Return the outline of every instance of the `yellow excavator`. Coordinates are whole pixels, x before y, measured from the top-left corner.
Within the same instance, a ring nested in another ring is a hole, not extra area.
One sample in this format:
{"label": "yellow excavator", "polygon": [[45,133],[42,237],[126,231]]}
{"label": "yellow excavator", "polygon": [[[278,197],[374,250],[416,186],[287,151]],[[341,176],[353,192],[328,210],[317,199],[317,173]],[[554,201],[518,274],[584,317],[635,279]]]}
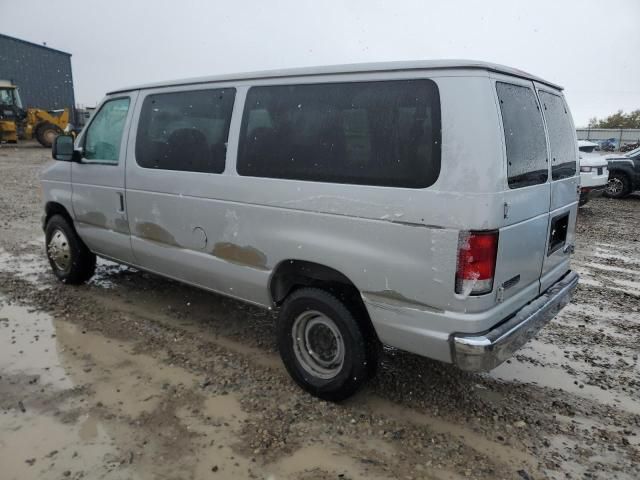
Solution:
{"label": "yellow excavator", "polygon": [[37,108],[23,108],[17,87],[10,82],[0,80],[0,142],[17,143],[18,139],[30,139],[35,137],[42,146],[50,148],[55,138],[69,126],[70,113],[68,109],[55,110],[49,111]]}

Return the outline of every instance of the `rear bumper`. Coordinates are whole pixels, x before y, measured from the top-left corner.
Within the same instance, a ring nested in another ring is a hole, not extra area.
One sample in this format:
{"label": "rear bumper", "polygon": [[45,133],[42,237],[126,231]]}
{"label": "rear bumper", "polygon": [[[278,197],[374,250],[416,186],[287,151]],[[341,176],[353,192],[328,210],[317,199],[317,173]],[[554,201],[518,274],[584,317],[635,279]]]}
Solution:
{"label": "rear bumper", "polygon": [[467,371],[484,371],[491,370],[510,357],[527,342],[563,308],[569,301],[578,284],[578,275],[574,272],[570,272],[553,285],[543,294],[516,312],[511,318],[492,329],[481,334],[453,334],[450,338],[453,362],[460,368]]}

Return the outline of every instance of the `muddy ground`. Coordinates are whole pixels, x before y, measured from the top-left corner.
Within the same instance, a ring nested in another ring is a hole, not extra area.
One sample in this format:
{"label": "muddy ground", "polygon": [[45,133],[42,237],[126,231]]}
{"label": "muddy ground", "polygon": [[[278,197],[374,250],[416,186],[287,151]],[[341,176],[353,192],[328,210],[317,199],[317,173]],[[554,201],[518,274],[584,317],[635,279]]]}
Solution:
{"label": "muddy ground", "polygon": [[152,275],[101,261],[95,278],[86,286],[71,287],[55,282],[44,257],[38,172],[49,160],[47,150],[27,143],[20,147],[0,146],[0,478],[7,479],[329,479],[443,479],[640,478],[640,194],[622,201],[597,199],[580,210],[575,267],[583,277],[574,302],[513,359],[488,374],[466,374],[442,364],[397,351],[386,351],[378,378],[355,397],[340,405],[320,401],[300,391],[287,376],[275,351],[274,314]]}

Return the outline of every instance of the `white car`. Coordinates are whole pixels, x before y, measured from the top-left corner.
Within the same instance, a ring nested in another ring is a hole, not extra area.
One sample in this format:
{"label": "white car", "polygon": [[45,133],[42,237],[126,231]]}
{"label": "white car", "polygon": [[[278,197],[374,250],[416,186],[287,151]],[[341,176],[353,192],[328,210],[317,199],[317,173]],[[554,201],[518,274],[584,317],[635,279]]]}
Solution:
{"label": "white car", "polygon": [[598,144],[588,141],[578,140],[580,172],[580,205],[586,204],[590,198],[601,195],[605,190],[608,180],[608,163],[606,158],[594,151]]}

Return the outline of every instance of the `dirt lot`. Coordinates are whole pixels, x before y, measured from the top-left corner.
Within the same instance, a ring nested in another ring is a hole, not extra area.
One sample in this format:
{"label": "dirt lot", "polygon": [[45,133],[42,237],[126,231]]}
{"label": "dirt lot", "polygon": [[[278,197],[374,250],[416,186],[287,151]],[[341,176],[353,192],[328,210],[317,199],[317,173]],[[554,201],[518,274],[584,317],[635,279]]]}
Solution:
{"label": "dirt lot", "polygon": [[486,375],[464,374],[449,366],[393,350],[386,351],[378,378],[356,397],[338,406],[306,396],[288,377],[274,348],[274,314],[108,262],[100,262],[97,275],[87,286],[71,287],[55,282],[44,257],[38,175],[50,153],[34,145],[2,146],[0,150],[0,461],[2,479],[211,479],[244,478],[267,479],[441,479],[640,478],[640,194],[623,201],[597,199],[580,210],[575,267],[583,277],[573,303],[512,360]]}

